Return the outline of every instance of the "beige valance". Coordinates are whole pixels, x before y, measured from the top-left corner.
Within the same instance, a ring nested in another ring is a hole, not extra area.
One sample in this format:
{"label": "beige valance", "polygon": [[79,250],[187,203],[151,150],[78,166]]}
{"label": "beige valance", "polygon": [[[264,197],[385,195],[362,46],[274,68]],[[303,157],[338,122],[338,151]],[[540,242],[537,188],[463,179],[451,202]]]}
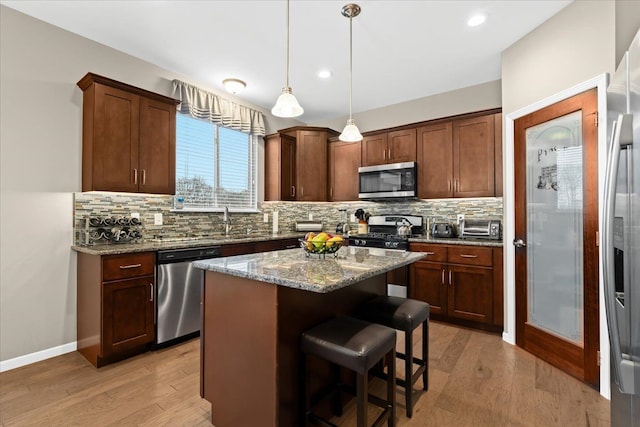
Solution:
{"label": "beige valance", "polygon": [[179,113],[190,114],[193,118],[205,119],[222,126],[259,136],[265,136],[265,128],[263,116],[261,112],[255,110],[201,89],[179,80],[173,80],[174,90],[173,96],[181,102],[178,108]]}

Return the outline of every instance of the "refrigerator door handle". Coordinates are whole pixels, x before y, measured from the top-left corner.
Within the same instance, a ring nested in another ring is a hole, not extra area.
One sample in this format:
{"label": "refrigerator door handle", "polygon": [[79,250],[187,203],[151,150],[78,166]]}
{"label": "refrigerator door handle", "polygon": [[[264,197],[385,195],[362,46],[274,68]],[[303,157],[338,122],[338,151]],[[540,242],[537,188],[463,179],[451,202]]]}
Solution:
{"label": "refrigerator door handle", "polygon": [[634,362],[629,359],[628,355],[623,355],[621,347],[618,321],[617,323],[614,259],[614,242],[613,229],[616,187],[616,180],[622,147],[632,144],[632,130],[631,115],[625,114],[620,114],[617,121],[614,121],[613,125],[610,149],[606,170],[604,194],[603,231],[603,268],[605,301],[607,322],[610,336],[613,371],[615,381],[619,386],[622,393],[629,394],[634,394],[634,381],[633,372]]}

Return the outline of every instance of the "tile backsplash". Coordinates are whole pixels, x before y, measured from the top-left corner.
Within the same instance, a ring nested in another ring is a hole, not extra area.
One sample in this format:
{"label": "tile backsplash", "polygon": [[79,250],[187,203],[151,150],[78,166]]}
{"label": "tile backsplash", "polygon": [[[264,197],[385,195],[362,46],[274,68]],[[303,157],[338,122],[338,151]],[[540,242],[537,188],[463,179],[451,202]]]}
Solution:
{"label": "tile backsplash", "polygon": [[[295,222],[299,220],[308,220],[311,213],[314,220],[322,221],[324,230],[333,231],[338,223],[344,222],[345,214],[341,209],[345,209],[348,214],[353,214],[357,208],[361,208],[373,215],[391,213],[419,215],[424,217],[424,226],[434,221],[456,222],[457,214],[464,214],[466,218],[503,219],[503,198],[471,198],[467,199],[439,199],[390,202],[367,202],[363,201],[341,202],[258,202],[258,212],[231,212],[231,235],[236,236],[271,233],[273,228],[273,212],[278,211],[278,232],[290,232],[295,230]],[[161,237],[167,239],[185,237],[200,237],[221,236],[225,231],[222,212],[190,212],[173,210],[174,197],[170,196],[126,193],[87,192],[74,194],[74,240],[76,244],[84,244],[85,218],[110,216],[121,217],[130,217],[132,213],[138,213],[142,222],[141,229],[143,240]],[[155,214],[162,214],[162,225],[154,225]],[[268,222],[264,223],[264,214],[268,214]]]}

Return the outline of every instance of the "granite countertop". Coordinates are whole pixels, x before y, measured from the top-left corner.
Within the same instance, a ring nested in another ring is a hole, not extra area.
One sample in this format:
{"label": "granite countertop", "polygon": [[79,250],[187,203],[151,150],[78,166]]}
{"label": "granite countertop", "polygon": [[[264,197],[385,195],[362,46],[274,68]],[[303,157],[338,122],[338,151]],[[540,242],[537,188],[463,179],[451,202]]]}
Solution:
{"label": "granite countertop", "polygon": [[363,280],[412,263],[426,257],[426,253],[371,248],[351,247],[346,246],[336,252],[337,256],[328,255],[323,259],[316,255],[307,256],[303,250],[298,248],[278,251],[203,260],[192,262],[195,267],[268,283],[320,293],[327,293],[354,284]]}
{"label": "granite countertop", "polygon": [[409,243],[419,243],[442,244],[461,245],[478,246],[503,247],[503,240],[477,239],[448,238],[434,238],[428,235],[424,235],[422,236],[416,236],[409,238]]}
{"label": "granite countertop", "polygon": [[236,237],[214,236],[206,238],[182,238],[156,239],[148,240],[138,243],[118,243],[84,246],[77,245],[71,246],[73,250],[93,255],[107,255],[129,253],[165,250],[203,247],[208,246],[216,246],[228,244],[280,240],[303,237],[305,233],[293,232],[286,232],[275,234],[266,234],[243,237]]}

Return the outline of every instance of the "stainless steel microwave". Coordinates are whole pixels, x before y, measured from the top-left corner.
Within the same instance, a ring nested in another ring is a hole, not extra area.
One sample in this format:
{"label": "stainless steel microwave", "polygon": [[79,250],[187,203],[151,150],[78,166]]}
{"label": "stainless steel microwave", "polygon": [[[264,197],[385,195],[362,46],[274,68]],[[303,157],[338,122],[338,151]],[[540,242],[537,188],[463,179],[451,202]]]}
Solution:
{"label": "stainless steel microwave", "polygon": [[416,198],[416,180],[417,178],[415,162],[399,163],[359,167],[358,171],[359,175],[359,199],[367,199],[372,200],[379,199]]}

